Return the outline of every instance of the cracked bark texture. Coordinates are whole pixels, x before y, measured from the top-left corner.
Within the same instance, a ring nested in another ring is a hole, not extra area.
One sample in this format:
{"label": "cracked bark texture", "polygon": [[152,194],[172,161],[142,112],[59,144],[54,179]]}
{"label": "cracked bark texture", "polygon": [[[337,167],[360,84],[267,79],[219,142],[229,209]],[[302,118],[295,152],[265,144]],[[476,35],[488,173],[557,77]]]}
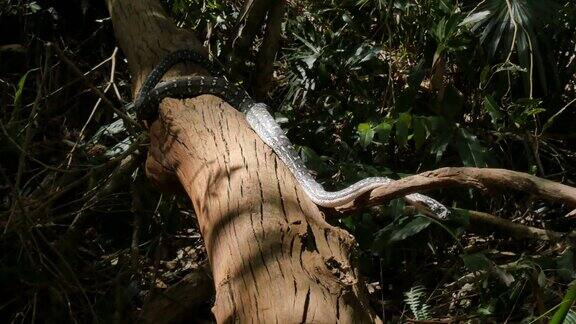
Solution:
{"label": "cracked bark texture", "polygon": [[[363,284],[353,261],[355,241],[347,232],[327,224],[318,208],[307,198],[285,166],[248,126],[243,115],[218,98],[209,95],[184,100],[165,99],[160,106],[160,119],[152,124],[150,131],[151,143],[146,164],[148,177],[160,187],[172,191],[182,189],[189,196],[197,216],[210,261],[216,293],[216,301],[212,310],[219,323],[238,322],[322,323],[327,322],[355,323],[380,321],[368,304]],[[176,28],[156,0],[107,0],[117,38],[128,59],[136,91],[151,68],[168,52],[183,47],[200,48],[192,34]],[[168,77],[202,70],[182,68],[174,69]]]}

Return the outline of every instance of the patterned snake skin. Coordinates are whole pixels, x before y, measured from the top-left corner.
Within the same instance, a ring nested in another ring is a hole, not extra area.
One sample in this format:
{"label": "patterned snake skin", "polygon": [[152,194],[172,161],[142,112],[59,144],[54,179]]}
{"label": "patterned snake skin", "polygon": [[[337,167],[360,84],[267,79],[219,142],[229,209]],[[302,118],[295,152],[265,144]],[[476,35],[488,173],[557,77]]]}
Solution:
{"label": "patterned snake skin", "polygon": [[[255,102],[245,91],[222,78],[216,77],[195,76],[183,77],[157,84],[163,76],[173,65],[184,62],[193,62],[211,66],[206,58],[191,50],[181,50],[172,53],[165,57],[162,61],[150,74],[145,81],[134,104],[140,120],[153,120],[157,115],[157,107],[161,100],[166,97],[179,98],[186,98],[198,96],[204,94],[210,94],[220,97],[245,114],[247,122],[256,133],[277,155],[289,169],[311,200],[318,205],[325,207],[337,207],[354,200],[361,195],[378,187],[389,184],[395,180],[384,177],[372,177],[361,180],[344,189],[333,192],[326,191],[311,175],[278,124],[269,112],[267,105]],[[448,217],[449,211],[445,206],[430,197],[416,193],[404,197],[409,203],[423,205],[441,218]]]}

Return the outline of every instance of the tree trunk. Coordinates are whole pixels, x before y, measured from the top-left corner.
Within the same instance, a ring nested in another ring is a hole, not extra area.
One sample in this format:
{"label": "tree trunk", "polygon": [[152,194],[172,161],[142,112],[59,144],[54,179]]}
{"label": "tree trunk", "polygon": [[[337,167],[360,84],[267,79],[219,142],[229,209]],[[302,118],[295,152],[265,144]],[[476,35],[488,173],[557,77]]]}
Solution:
{"label": "tree trunk", "polygon": [[[147,176],[160,187],[167,189],[182,188],[191,199],[206,246],[213,274],[216,296],[213,312],[218,322],[376,322],[380,321],[368,304],[364,287],[352,258],[356,243],[348,233],[325,222],[323,214],[306,196],[284,165],[247,125],[243,115],[218,98],[210,95],[185,100],[165,99],[160,106],[160,117],[150,128],[151,143],[146,164]],[[178,29],[166,15],[156,0],[107,0],[117,38],[128,60],[133,78],[135,94],[149,71],[170,51],[186,47],[202,50],[191,33]],[[194,69],[181,67],[173,70],[170,76],[188,74]]]}

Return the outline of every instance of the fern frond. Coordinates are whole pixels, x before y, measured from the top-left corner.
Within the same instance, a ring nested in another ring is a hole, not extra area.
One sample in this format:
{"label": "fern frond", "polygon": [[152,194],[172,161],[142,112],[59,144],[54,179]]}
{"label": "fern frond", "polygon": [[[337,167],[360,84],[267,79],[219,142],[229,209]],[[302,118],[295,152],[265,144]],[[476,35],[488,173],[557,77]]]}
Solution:
{"label": "fern frond", "polygon": [[427,320],[431,318],[429,313],[430,307],[425,301],[426,296],[425,287],[419,285],[412,287],[409,291],[405,292],[405,301],[409,307],[414,316],[415,320]]}

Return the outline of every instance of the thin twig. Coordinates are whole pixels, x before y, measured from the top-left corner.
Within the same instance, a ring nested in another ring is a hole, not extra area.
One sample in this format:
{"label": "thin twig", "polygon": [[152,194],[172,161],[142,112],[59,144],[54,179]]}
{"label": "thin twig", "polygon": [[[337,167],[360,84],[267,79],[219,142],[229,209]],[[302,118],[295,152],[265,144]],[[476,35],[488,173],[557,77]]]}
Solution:
{"label": "thin twig", "polygon": [[133,119],[124,112],[115,107],[115,105],[95,86],[86,78],[82,72],[66,55],[57,45],[53,43],[49,43],[56,51],[58,55],[72,70],[76,75],[82,79],[85,83],[105,104],[105,106],[109,108],[117,114],[124,121],[127,128],[133,136],[137,136],[135,129],[140,129],[140,125]]}
{"label": "thin twig", "polygon": [[[82,80],[82,77],[78,77],[61,86],[57,89],[46,95],[41,99],[45,99],[44,100],[53,96],[61,91],[77,82]],[[112,59],[112,57],[108,57],[83,74],[86,77],[92,73]]]}
{"label": "thin twig", "polygon": [[[44,59],[44,69],[40,71],[40,76],[38,77],[37,92],[32,109],[28,118],[29,124],[26,130],[22,151],[28,153],[28,146],[32,138],[33,132],[33,126],[35,122],[36,115],[43,91],[43,87],[47,74],[47,68],[50,56],[50,50],[48,46],[46,49],[46,55]],[[28,154],[22,154],[19,159],[17,172],[13,190],[13,197],[20,197],[20,186],[24,172],[26,158]],[[5,234],[12,221],[16,213],[16,208],[18,204],[14,203],[11,208],[10,215],[4,229],[4,234]],[[22,210],[21,217],[27,217],[26,213]],[[23,209],[23,206],[18,207]]]}
{"label": "thin twig", "polygon": [[[89,116],[83,126],[78,136],[76,141],[68,154],[68,165],[69,167],[72,161],[73,155],[78,145],[83,138],[85,130],[92,119],[99,105],[103,99],[99,98],[93,108]],[[103,94],[107,93],[107,92],[114,83],[115,67],[115,59],[112,59],[111,70],[110,75],[110,79],[108,83],[103,92]],[[115,57],[118,51],[118,47],[116,47],[111,57],[111,59]]]}
{"label": "thin twig", "polygon": [[123,160],[128,156],[134,153],[140,146],[145,140],[146,136],[141,136],[135,140],[135,141],[123,154],[109,161],[104,164],[94,167],[90,171],[80,178],[68,184],[50,197],[45,200],[39,207],[29,213],[29,217],[33,218],[38,214],[47,209],[52,203],[65,194],[74,189],[89,179],[96,174],[110,169]]}
{"label": "thin twig", "polygon": [[17,143],[10,135],[1,120],[0,121],[0,128],[6,139],[17,149],[22,153],[21,158],[26,157],[35,162],[39,164],[43,167],[50,170],[64,173],[69,172],[76,172],[74,171],[68,170],[53,166],[47,164],[39,160],[33,156]]}
{"label": "thin twig", "polygon": [[142,163],[143,154],[128,155],[121,161],[120,165],[116,167],[114,171],[110,173],[106,182],[102,184],[101,189],[90,197],[83,207],[81,213],[79,211],[69,227],[69,231],[71,232],[75,231],[82,222],[86,216],[89,208],[86,208],[88,204],[95,204],[105,196],[109,194],[121,184],[123,184],[126,177],[132,174],[137,167]]}

